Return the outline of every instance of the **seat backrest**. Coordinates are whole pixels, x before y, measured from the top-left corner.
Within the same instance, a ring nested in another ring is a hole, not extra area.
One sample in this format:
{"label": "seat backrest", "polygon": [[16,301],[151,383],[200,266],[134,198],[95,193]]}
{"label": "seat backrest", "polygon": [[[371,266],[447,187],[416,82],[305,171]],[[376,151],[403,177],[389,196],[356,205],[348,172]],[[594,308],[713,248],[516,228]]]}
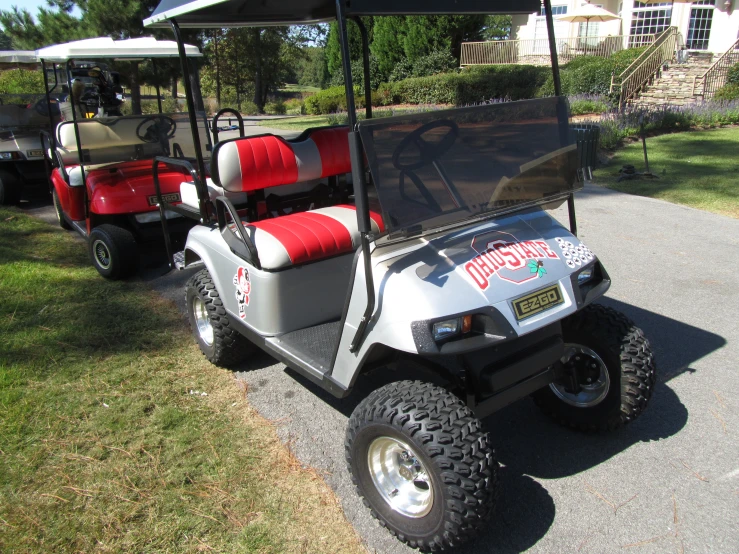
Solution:
{"label": "seat backrest", "polygon": [[[88,154],[92,159],[92,163],[105,163],[128,160],[135,152],[136,148],[146,144],[136,135],[136,129],[145,116],[135,118],[117,118],[112,125],[96,119],[87,119],[78,121],[77,126],[83,151],[93,151]],[[57,127],[57,149],[65,165],[79,163],[75,134],[74,121],[62,122]],[[149,146],[145,146],[161,150],[158,144]]]}
{"label": "seat backrest", "polygon": [[213,154],[211,172],[213,180],[228,192],[251,192],[272,187],[300,183],[351,172],[348,139],[348,127],[329,127],[307,131],[293,142],[274,135],[263,135],[236,139],[222,142],[217,145]]}

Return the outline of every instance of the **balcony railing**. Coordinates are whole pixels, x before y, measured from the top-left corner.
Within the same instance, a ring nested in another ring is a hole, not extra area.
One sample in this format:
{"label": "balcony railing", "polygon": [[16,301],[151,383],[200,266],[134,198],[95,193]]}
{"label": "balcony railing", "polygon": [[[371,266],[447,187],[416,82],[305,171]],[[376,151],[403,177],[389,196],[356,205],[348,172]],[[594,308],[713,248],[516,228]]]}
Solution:
{"label": "balcony railing", "polygon": [[[548,38],[536,39],[512,40],[462,43],[460,66],[487,65],[525,64],[536,65],[550,65],[549,45]],[[624,36],[583,37],[563,39],[555,39],[559,63],[566,63],[577,57],[589,55],[607,58],[624,49],[624,45],[626,41]],[[638,46],[647,45],[654,41],[654,35],[644,35],[639,37]]]}
{"label": "balcony railing", "polygon": [[[738,39],[702,76],[696,79],[702,81],[702,90],[698,93],[702,95],[704,100],[708,100],[714,97],[717,90],[726,84],[729,70],[739,62],[739,39]],[[696,93],[694,85],[694,95]]]}

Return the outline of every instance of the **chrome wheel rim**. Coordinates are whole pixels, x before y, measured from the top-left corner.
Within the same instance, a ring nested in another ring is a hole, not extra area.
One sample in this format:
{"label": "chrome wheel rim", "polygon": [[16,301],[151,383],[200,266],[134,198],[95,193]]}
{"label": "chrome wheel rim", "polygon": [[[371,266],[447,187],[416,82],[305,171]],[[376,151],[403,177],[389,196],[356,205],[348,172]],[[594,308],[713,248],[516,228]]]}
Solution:
{"label": "chrome wheel rim", "polygon": [[377,490],[392,509],[405,516],[413,518],[420,518],[428,514],[432,509],[434,498],[434,492],[431,480],[426,469],[414,451],[404,442],[392,437],[382,436],[373,440],[368,449],[368,466],[370,475]]}
{"label": "chrome wheel rim", "polygon": [[202,341],[209,346],[212,345],[214,336],[213,329],[205,304],[199,297],[194,297],[192,304],[192,308],[197,328],[198,334]]}
{"label": "chrome wheel rim", "polygon": [[98,239],[93,242],[92,249],[95,260],[98,266],[106,270],[110,268],[112,262],[112,258],[108,247],[103,241]]}
{"label": "chrome wheel rim", "polygon": [[577,344],[569,344],[565,345],[565,355],[561,360],[563,364],[574,363],[579,364],[581,370],[585,372],[585,377],[580,384],[580,390],[577,394],[567,390],[565,385],[558,383],[551,383],[550,387],[554,394],[567,404],[581,408],[593,407],[603,401],[610,389],[610,379],[607,367],[600,357],[590,348]]}

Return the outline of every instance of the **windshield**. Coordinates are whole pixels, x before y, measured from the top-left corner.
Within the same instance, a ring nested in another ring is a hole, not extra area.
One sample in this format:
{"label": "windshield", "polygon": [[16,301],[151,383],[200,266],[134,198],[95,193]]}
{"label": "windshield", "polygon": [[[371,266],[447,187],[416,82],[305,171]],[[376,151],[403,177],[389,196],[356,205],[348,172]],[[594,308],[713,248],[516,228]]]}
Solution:
{"label": "windshield", "polygon": [[567,125],[568,106],[566,99],[556,97],[415,114],[359,122],[360,133],[387,228],[390,233],[403,230],[417,232],[463,220],[484,213],[499,213],[559,199],[574,191],[577,185],[577,149]]}
{"label": "windshield", "polygon": [[[27,132],[37,135],[41,129],[50,130],[49,110],[45,94],[0,94],[0,130],[4,131]],[[58,123],[60,115],[59,103],[52,99],[51,109],[53,120]]]}
{"label": "windshield", "polygon": [[[82,161],[86,164],[102,164],[149,159],[158,156],[171,156],[189,158],[195,158],[195,150],[187,112],[115,117],[107,117],[79,120],[77,125],[82,153]],[[64,158],[76,158],[77,147],[73,121],[61,123],[58,128],[59,145],[64,151]],[[198,128],[202,151],[207,160],[209,154],[207,140],[208,134],[204,112],[197,112]]]}

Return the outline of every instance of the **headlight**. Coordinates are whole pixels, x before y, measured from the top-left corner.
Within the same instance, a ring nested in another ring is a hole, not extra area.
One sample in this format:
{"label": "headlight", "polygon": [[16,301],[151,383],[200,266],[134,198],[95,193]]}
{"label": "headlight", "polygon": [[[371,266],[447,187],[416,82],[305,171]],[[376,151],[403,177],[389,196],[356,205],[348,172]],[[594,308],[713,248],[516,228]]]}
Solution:
{"label": "headlight", "polygon": [[461,333],[466,333],[470,331],[472,326],[472,316],[468,315],[465,316],[439,322],[433,324],[433,337],[435,341],[443,340]]}
{"label": "headlight", "polygon": [[7,160],[13,159],[13,152],[0,152],[0,159]]}
{"label": "headlight", "polygon": [[577,277],[578,282],[579,286],[585,283],[590,280],[593,276],[593,268],[591,267],[580,272]]}
{"label": "headlight", "polygon": [[435,323],[433,326],[433,332],[434,340],[438,341],[455,335],[459,333],[461,327],[459,318]]}

